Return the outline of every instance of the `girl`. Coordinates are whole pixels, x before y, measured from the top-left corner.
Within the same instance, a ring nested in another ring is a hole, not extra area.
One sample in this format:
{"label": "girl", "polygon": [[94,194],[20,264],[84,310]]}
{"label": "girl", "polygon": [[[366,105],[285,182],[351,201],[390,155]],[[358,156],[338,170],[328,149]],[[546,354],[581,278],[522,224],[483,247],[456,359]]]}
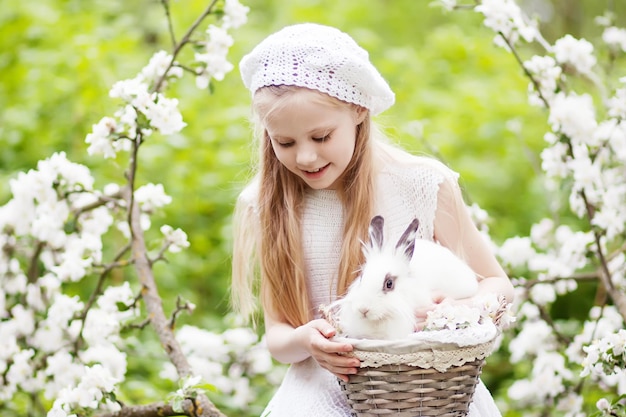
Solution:
{"label": "girl", "polygon": [[[362,247],[372,215],[379,214],[385,218],[385,236],[395,242],[413,218],[420,219],[419,237],[438,241],[464,258],[480,278],[480,293],[495,292],[512,301],[512,285],[468,215],[457,184],[457,175],[435,160],[413,156],[386,143],[370,119],[393,104],[395,95],[369,60],[368,54],[347,35],[337,29],[315,24],[301,24],[287,27],[269,36],[241,60],[240,69],[244,84],[252,93],[260,151],[256,176],[239,196],[235,216],[235,237],[233,259],[233,303],[236,309],[248,317],[254,312],[255,272],[260,275],[260,293],[268,348],[275,359],[291,365],[284,380],[263,414],[273,417],[344,417],[352,415],[335,378],[347,379],[358,370],[359,360],[341,354],[353,350],[350,344],[334,342],[335,329],[317,313],[318,306],[327,305],[345,292],[363,261]],[[489,391],[480,383],[469,412],[471,417],[500,416]]]}

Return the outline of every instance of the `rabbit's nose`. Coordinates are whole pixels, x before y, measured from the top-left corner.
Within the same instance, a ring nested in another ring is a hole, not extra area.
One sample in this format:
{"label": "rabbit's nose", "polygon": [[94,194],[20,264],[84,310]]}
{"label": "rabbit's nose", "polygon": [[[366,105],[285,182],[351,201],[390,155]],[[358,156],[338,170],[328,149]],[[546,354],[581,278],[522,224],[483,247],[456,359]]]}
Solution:
{"label": "rabbit's nose", "polygon": [[369,313],[369,308],[367,307],[361,307],[360,309],[359,307],[359,312],[364,316],[362,317],[367,317],[368,311]]}

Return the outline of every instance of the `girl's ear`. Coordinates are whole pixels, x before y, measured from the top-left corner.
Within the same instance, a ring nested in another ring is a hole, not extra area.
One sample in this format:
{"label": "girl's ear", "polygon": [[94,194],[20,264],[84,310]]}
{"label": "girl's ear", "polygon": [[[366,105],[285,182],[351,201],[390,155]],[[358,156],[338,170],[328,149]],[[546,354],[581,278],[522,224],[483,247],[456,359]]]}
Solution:
{"label": "girl's ear", "polygon": [[364,107],[360,107],[359,105],[356,109],[356,113],[355,124],[358,125],[362,123],[368,115],[368,110]]}

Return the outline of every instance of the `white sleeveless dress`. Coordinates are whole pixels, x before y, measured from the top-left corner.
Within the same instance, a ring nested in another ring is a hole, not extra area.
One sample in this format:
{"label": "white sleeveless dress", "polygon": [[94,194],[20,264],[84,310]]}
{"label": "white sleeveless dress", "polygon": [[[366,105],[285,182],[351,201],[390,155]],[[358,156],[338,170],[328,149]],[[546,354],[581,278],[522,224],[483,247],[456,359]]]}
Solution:
{"label": "white sleeveless dress", "polygon": [[[418,237],[433,240],[433,228],[439,185],[447,178],[456,181],[458,175],[442,166],[431,163],[400,167],[387,167],[377,178],[376,214],[382,215],[385,220],[385,239],[396,242],[413,218],[417,217],[420,222]],[[336,273],[338,268],[343,220],[342,205],[336,192],[332,190],[311,190],[306,198],[303,216],[303,238],[308,276],[308,285],[311,296],[312,306],[327,305],[335,299]],[[334,375],[319,366],[314,359],[310,358],[290,366],[280,386],[262,414],[263,417],[349,417],[353,415]],[[502,417],[492,397],[481,381],[476,389],[468,417]]]}

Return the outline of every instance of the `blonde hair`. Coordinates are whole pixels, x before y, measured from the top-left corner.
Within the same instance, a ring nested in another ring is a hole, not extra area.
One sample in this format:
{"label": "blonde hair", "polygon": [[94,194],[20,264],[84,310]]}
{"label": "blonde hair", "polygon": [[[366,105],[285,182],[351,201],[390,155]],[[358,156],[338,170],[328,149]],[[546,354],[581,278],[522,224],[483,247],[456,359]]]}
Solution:
{"label": "blonde hair", "polygon": [[[290,86],[271,86],[262,88],[255,94],[254,105],[260,153],[255,181],[258,188],[254,194],[257,201],[250,201],[243,193],[238,200],[234,218],[235,236],[233,252],[233,267],[232,290],[233,307],[248,318],[256,308],[253,295],[259,290],[255,278],[256,273],[260,275],[260,297],[263,308],[277,318],[297,327],[313,319],[314,311],[308,296],[304,260],[304,249],[301,238],[301,217],[302,205],[307,187],[303,180],[289,171],[275,156],[263,122],[276,111],[287,105],[287,99],[303,88]],[[362,123],[357,126],[354,155],[343,173],[338,191],[343,204],[345,221],[339,268],[337,272],[337,294],[342,295],[354,279],[363,260],[361,242],[366,240],[369,221],[373,212],[374,182],[371,119],[368,113]],[[360,109],[357,105],[344,102],[322,93],[317,93],[321,103],[332,107],[345,106]]]}

